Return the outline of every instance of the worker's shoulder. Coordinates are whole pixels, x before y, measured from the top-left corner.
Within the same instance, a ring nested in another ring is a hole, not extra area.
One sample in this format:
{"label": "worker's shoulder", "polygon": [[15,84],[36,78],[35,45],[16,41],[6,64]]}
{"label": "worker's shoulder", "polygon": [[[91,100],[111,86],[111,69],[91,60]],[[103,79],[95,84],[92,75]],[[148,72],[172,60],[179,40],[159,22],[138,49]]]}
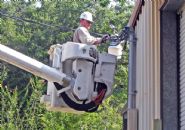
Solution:
{"label": "worker's shoulder", "polygon": [[86,31],[88,30],[84,27],[81,26],[77,28],[77,31]]}

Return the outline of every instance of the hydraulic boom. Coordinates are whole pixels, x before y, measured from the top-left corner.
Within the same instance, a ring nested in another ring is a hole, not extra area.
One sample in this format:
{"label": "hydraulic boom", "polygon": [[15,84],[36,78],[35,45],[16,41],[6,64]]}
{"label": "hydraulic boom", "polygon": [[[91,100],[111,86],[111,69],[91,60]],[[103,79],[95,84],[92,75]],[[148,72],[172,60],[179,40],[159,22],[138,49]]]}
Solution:
{"label": "hydraulic boom", "polygon": [[42,63],[25,55],[10,48],[4,45],[0,44],[0,59],[18,67],[35,75],[52,82],[58,82],[60,84],[64,84],[69,85],[69,84],[72,79],[65,74],[58,71],[56,69]]}

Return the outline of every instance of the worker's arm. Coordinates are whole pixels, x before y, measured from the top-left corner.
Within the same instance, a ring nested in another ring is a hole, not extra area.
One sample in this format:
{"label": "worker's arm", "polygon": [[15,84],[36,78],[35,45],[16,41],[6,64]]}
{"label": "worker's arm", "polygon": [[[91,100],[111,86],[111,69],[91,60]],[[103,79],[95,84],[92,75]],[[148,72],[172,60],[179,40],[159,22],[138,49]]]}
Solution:
{"label": "worker's arm", "polygon": [[91,36],[87,29],[83,27],[79,28],[77,31],[79,32],[77,32],[79,37],[79,41],[80,39],[81,43],[84,43],[92,45],[92,44],[96,45],[101,43],[102,39],[100,38],[98,38]]}

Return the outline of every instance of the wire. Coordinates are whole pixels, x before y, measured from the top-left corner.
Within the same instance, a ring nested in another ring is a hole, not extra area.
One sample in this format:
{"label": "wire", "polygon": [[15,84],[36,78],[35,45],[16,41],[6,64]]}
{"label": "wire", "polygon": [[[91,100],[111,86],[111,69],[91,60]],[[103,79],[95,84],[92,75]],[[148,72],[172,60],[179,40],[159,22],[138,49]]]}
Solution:
{"label": "wire", "polygon": [[[75,31],[75,29],[72,29],[68,27],[64,26],[54,25],[43,23],[42,23],[35,21],[31,20],[18,17],[14,16],[15,15],[11,16],[6,13],[2,13],[4,12],[0,11],[0,15],[1,15],[5,17],[19,21],[26,22],[34,24],[36,24],[49,27],[56,28],[60,28],[61,31]],[[104,34],[97,33],[93,32],[91,32],[92,34],[98,36],[102,37]]]}
{"label": "wire", "polygon": [[44,23],[37,22],[35,21],[22,18],[14,16],[11,16],[2,12],[1,10],[0,13],[0,14],[5,17],[13,19],[19,21],[26,22],[34,24],[38,24],[44,26],[56,28],[56,27],[64,30],[65,31],[67,30],[72,31],[70,30],[74,31],[74,29],[70,29],[66,27],[57,25],[53,25]]}

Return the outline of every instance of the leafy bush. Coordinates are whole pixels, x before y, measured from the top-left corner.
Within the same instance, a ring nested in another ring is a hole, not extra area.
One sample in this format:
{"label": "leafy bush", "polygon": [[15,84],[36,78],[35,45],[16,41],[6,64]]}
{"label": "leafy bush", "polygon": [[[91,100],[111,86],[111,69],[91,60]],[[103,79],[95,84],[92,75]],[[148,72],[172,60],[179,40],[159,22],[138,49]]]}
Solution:
{"label": "leafy bush", "polygon": [[31,78],[29,83],[23,90],[19,91],[17,89],[11,90],[5,87],[0,86],[0,129],[7,130],[12,129],[16,130],[25,129],[32,129],[36,130],[41,129],[52,130],[50,129],[61,130],[87,130],[91,129],[96,130],[108,129],[115,130],[121,129],[122,124],[121,117],[121,112],[114,104],[120,105],[116,101],[114,96],[105,101],[98,111],[94,113],[86,113],[81,115],[69,114],[71,113],[53,112],[47,111],[43,105],[39,103],[39,98],[41,97],[43,89],[43,85],[41,81],[35,77]]}

